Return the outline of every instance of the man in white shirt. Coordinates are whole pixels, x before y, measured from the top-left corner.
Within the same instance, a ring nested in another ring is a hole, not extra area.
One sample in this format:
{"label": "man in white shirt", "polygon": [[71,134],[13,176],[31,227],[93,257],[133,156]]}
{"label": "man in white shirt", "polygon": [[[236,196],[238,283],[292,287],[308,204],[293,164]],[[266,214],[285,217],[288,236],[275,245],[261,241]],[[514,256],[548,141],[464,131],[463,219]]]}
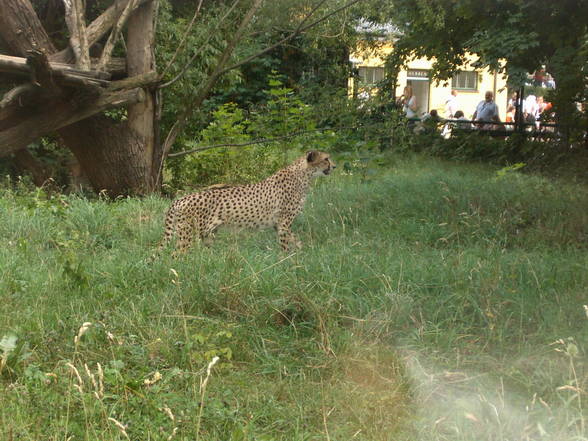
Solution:
{"label": "man in white shirt", "polygon": [[457,111],[460,110],[457,96],[457,92],[456,90],[452,90],[450,95],[445,104],[445,112],[446,118],[454,118]]}
{"label": "man in white shirt", "polygon": [[492,90],[485,93],[485,100],[479,103],[473,116],[473,120],[481,122],[486,124],[480,125],[482,129],[488,130],[492,130],[498,127],[490,122],[500,122],[499,111],[497,106],[493,99],[494,98]]}

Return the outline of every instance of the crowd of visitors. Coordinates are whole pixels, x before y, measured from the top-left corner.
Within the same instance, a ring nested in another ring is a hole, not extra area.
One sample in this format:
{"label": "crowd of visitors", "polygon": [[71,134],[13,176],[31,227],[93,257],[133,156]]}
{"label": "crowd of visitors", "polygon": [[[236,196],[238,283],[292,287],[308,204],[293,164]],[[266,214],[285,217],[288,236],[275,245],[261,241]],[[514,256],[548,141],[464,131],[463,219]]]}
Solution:
{"label": "crowd of visitors", "polygon": [[417,102],[412,88],[409,84],[404,89],[403,95],[398,99],[397,103],[402,109],[405,115],[409,120],[409,127],[413,128],[415,132],[420,133],[430,132],[443,125],[442,134],[447,135],[451,133],[451,129],[456,128],[466,130],[474,129],[487,131],[500,130],[513,130],[518,106],[523,113],[522,121],[527,125],[527,130],[531,131],[539,128],[542,121],[552,119],[552,104],[545,101],[542,96],[528,95],[520,105],[517,92],[513,93],[507,103],[506,115],[504,123],[500,119],[499,108],[494,99],[493,91],[487,91],[484,98],[476,107],[470,119],[466,117],[461,107],[457,91],[453,89],[445,103],[444,110],[445,119],[441,118],[435,108],[419,117]]}

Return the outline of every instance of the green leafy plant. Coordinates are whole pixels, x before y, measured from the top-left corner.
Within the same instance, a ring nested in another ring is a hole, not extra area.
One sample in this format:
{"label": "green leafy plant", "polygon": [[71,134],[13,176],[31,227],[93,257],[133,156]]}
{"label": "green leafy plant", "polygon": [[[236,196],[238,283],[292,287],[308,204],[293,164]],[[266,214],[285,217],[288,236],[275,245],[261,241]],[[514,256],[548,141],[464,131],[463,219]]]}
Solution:
{"label": "green leafy plant", "polygon": [[527,165],[524,163],[520,162],[507,166],[506,166],[496,172],[496,174],[497,178],[501,178],[505,177],[508,173],[511,173],[521,169],[525,167]]}
{"label": "green leafy plant", "polygon": [[311,110],[292,89],[285,87],[277,75],[270,77],[265,103],[254,107],[247,112],[233,103],[225,103],[212,113],[212,120],[201,132],[198,140],[185,143],[186,149],[203,149],[172,162],[169,168],[172,175],[171,183],[176,188],[198,185],[247,183],[256,181],[267,176],[290,160],[293,152],[300,152],[306,149],[327,149],[332,143],[333,132],[327,133],[317,132],[315,122],[310,116]]}

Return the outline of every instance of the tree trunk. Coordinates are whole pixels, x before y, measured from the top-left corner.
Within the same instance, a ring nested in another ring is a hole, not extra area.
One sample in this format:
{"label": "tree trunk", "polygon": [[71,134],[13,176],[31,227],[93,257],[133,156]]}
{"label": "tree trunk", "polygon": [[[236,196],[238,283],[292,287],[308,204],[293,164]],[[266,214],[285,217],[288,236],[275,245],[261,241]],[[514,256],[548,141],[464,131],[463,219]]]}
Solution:
{"label": "tree trunk", "polygon": [[[155,190],[157,170],[162,159],[158,152],[157,139],[158,124],[156,120],[155,105],[156,99],[155,90],[146,91],[145,99],[128,107],[128,126],[142,147],[141,166],[145,175],[145,183],[148,187],[148,191]],[[154,55],[155,31],[155,2],[150,2],[139,7],[129,20],[127,39],[127,69],[130,77],[146,74],[156,70]]]}
{"label": "tree trunk", "polygon": [[43,186],[51,177],[51,171],[39,161],[26,149],[22,149],[14,154],[14,163],[19,170],[26,171],[31,174],[33,181],[36,186]]}
{"label": "tree trunk", "polygon": [[0,0],[0,32],[3,39],[12,52],[17,55],[26,56],[26,52],[33,49],[44,50],[49,54],[55,52],[55,48],[28,0]]}
{"label": "tree trunk", "polygon": [[95,191],[100,192],[104,191],[111,196],[132,194],[137,195],[145,194],[153,190],[143,159],[145,155],[144,146],[141,140],[134,131],[130,130],[126,122],[115,122],[105,116],[96,116],[71,125],[60,131],[61,137],[66,145],[71,149]]}
{"label": "tree trunk", "polygon": [[[59,131],[65,143],[73,152],[94,189],[98,191],[105,191],[112,196],[131,194],[138,195],[146,194],[155,190],[154,169],[155,117],[153,92],[147,89],[141,102],[128,106],[127,120],[123,122],[116,122],[106,117],[96,117],[83,120]],[[153,71],[153,46],[154,2],[148,2],[140,7],[130,19],[127,40],[127,66],[129,77]]]}

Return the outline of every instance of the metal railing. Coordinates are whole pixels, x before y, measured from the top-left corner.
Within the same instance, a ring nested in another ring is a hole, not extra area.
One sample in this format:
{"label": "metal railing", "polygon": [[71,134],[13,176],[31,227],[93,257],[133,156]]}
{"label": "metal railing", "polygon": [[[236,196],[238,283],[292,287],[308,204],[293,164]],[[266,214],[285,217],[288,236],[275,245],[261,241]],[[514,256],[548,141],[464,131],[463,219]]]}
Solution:
{"label": "metal railing", "polygon": [[558,125],[552,122],[545,122],[539,120],[535,122],[505,122],[485,121],[462,119],[454,119],[410,118],[406,121],[417,123],[421,125],[415,125],[415,129],[418,127],[424,127],[424,130],[434,126],[443,133],[451,132],[466,133],[475,133],[486,134],[497,137],[507,137],[517,133],[527,137],[536,138],[554,138],[558,136]]}

